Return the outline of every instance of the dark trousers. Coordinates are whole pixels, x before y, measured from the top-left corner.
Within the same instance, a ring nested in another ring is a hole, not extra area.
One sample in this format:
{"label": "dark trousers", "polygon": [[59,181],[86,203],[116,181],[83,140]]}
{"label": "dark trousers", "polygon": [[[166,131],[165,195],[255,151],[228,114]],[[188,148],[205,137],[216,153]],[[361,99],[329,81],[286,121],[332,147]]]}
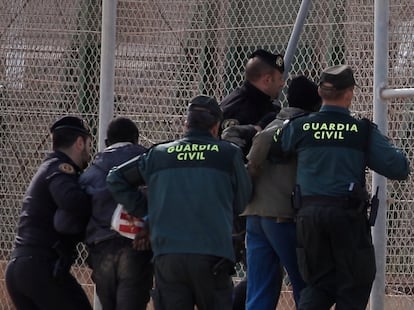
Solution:
{"label": "dark trousers", "polygon": [[10,259],[6,269],[6,285],[10,296],[17,310],[91,310],[92,308],[84,291],[80,285],[76,280],[69,272],[65,275],[61,275],[58,279],[52,276],[52,274],[56,258],[45,256],[22,256]]}
{"label": "dark trousers", "polygon": [[127,310],[145,310],[149,301],[153,282],[152,251],[137,251],[132,248],[132,240],[125,238],[117,238],[101,242],[95,246],[89,248],[89,261],[92,268],[92,278],[96,286],[96,291],[102,306],[102,310],[114,310],[118,309]]}
{"label": "dark trousers", "polygon": [[247,285],[247,278],[245,278],[239,282],[234,288],[233,295],[233,303],[232,310],[244,310],[246,309],[246,305]]}
{"label": "dark trousers", "polygon": [[215,265],[220,261],[220,258],[214,256],[193,254],[169,254],[156,257],[154,261],[155,279],[155,289],[153,298],[156,310],[193,310],[196,304],[198,310],[232,310],[232,295],[233,285],[231,275],[232,263],[228,261],[220,268],[213,270]]}
{"label": "dark trousers", "polygon": [[372,243],[370,227],[363,212],[348,208],[325,205],[313,205],[304,207],[299,210],[297,219],[298,257],[299,268],[307,286],[301,293],[299,310],[329,310],[334,303],[337,310],[362,310],[366,309],[376,269],[374,250]]}

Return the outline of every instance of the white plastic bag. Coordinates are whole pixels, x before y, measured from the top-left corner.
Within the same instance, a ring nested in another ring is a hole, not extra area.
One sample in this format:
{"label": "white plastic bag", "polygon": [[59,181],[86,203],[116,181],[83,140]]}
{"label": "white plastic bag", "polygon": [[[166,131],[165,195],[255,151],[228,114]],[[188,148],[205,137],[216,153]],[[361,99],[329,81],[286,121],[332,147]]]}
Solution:
{"label": "white plastic bag", "polygon": [[134,240],[135,235],[146,225],[143,219],[134,217],[130,215],[126,212],[121,204],[118,204],[112,216],[111,224],[111,228],[116,231],[123,236]]}

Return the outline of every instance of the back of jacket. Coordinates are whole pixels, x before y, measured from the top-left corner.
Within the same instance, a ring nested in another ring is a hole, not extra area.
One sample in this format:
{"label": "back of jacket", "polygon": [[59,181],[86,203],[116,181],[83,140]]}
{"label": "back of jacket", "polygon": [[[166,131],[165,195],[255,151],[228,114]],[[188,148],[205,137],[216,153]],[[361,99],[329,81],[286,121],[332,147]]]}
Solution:
{"label": "back of jacket", "polygon": [[296,158],[294,157],[286,161],[275,164],[268,160],[267,156],[276,130],[282,128],[285,120],[302,115],[306,112],[301,109],[293,107],[282,108],[275,120],[270,123],[265,129],[257,134],[253,139],[253,144],[247,157],[249,161],[249,170],[252,174],[254,189],[252,199],[247,206],[243,215],[256,215],[266,217],[281,217],[294,218],[295,212],[291,203],[291,197],[296,181]]}
{"label": "back of jacket", "polygon": [[325,195],[335,197],[348,196],[351,183],[361,186],[365,185],[365,166],[391,179],[405,179],[409,173],[409,162],[403,153],[392,145],[386,137],[382,135],[375,125],[353,118],[348,109],[330,106],[322,106],[321,111],[294,120],[283,129],[281,137],[282,147],[284,151],[296,153],[298,157],[297,182],[301,187],[302,195]]}
{"label": "back of jacket", "polygon": [[213,138],[209,132],[192,130],[182,139],[176,141],[155,146],[135,161],[131,161],[112,172],[108,176],[109,185],[116,199],[121,202],[129,213],[139,215],[146,211],[146,205],[136,206],[137,198],[134,194],[135,185],[146,183],[148,187],[148,214],[151,236],[151,244],[155,256],[174,253],[188,253],[212,255],[234,260],[234,256],[232,244],[232,226],[234,214],[240,214],[250,197],[251,191],[250,179],[244,166],[242,152],[238,147],[230,143]]}
{"label": "back of jacket", "polygon": [[107,188],[106,181],[106,177],[110,169],[123,163],[145,152],[146,148],[140,145],[129,143],[116,143],[97,154],[93,162],[80,177],[80,183],[92,197],[92,214],[87,227],[85,242],[90,245],[95,244],[99,242],[117,237],[120,237],[119,233],[111,229],[111,223],[112,215],[117,205],[115,201]]}

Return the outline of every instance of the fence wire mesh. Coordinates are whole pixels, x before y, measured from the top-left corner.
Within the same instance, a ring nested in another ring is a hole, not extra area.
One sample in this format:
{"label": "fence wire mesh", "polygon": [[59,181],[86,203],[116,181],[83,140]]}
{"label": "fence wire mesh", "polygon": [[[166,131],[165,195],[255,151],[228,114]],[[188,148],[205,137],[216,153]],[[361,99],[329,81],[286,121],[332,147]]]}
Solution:
{"label": "fence wire mesh", "polygon": [[[182,135],[184,118],[188,99],[200,93],[211,95],[220,100],[243,81],[243,70],[248,54],[259,47],[281,53],[285,52],[301,2],[289,0],[260,0],[248,1],[226,0],[117,0],[114,114],[131,117],[140,129],[142,143],[147,146]],[[96,149],[99,115],[99,87],[101,44],[102,3],[98,0],[55,1],[51,0],[0,0],[0,147],[1,151],[0,198],[0,309],[13,309],[4,284],[4,268],[12,248],[23,194],[31,178],[50,147],[48,127],[56,118],[64,114],[80,115],[87,120],[94,133],[94,153]],[[357,81],[360,86],[353,104],[355,114],[373,119],[374,0],[321,0],[312,2],[293,60],[289,77],[303,73],[316,81],[322,69],[329,65],[347,63],[354,68]],[[412,194],[412,177],[407,182],[389,182],[387,222],[386,309],[412,309],[414,304],[414,252]],[[389,8],[389,88],[411,87],[414,83],[414,2],[410,0],[391,0]],[[388,105],[388,136],[413,159],[413,98],[389,100]],[[80,256],[72,270],[92,298],[93,286],[85,261],[87,254],[82,244],[79,248]],[[290,293],[282,295],[278,309],[295,309]],[[236,276],[243,277],[245,269],[241,265]],[[283,290],[290,292],[289,284],[286,280]],[[281,104],[285,105],[283,93],[280,98]]]}

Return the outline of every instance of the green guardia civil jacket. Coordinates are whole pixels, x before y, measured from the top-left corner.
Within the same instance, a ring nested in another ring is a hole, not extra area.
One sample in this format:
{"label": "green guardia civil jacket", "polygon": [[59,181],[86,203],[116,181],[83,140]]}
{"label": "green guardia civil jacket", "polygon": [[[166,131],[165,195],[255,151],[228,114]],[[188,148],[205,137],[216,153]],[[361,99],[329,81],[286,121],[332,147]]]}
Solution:
{"label": "green guardia civil jacket", "polygon": [[[188,253],[212,255],[227,258],[234,261],[234,256],[232,242],[232,234],[233,216],[241,213],[250,198],[252,189],[250,178],[244,165],[243,156],[240,148],[228,142],[215,139],[208,131],[190,130],[183,138],[175,141],[154,146],[147,153],[133,159],[111,170],[107,177],[107,184],[115,199],[124,206],[128,213],[140,217],[148,214],[152,248],[155,256],[174,253]],[[148,186],[146,200],[141,192],[137,190],[137,186],[144,184]]]}
{"label": "green guardia civil jacket", "polygon": [[403,152],[391,144],[388,139],[380,132],[375,124],[352,117],[348,109],[333,106],[323,105],[319,112],[295,119],[286,126],[279,137],[283,152],[296,154],[298,162],[297,171],[297,182],[300,186],[302,195],[325,195],[335,197],[340,197],[348,195],[351,184],[365,186],[365,168],[367,167],[388,178],[400,180],[407,179],[409,172],[409,163]]}

